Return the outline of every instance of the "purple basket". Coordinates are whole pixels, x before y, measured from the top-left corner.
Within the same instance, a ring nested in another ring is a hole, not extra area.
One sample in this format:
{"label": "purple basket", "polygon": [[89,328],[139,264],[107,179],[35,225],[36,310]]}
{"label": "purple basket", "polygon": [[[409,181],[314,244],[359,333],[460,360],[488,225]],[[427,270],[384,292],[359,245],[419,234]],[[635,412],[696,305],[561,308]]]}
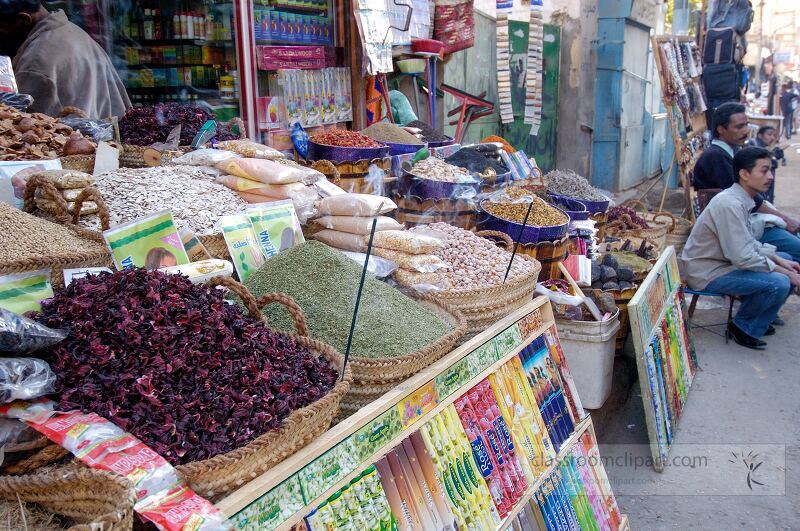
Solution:
{"label": "purple basket", "polygon": [[607,199],[603,201],[592,201],[574,198],[557,194],[550,194],[555,198],[563,198],[577,200],[584,204],[589,214],[602,213],[606,212],[608,210],[611,200]]}
{"label": "purple basket", "polygon": [[429,148],[436,148],[448,146],[453,145],[456,141],[452,138],[448,137],[448,140],[433,142],[429,142],[428,145]]}
{"label": "purple basket", "polygon": [[401,144],[397,143],[385,142],[385,144],[390,148],[389,155],[392,156],[415,153],[421,149],[428,147],[426,144]]}
{"label": "purple basket", "polygon": [[[554,241],[562,239],[568,232],[569,220],[565,224],[559,225],[542,227],[531,225],[526,225],[523,231],[520,239],[520,243],[525,244],[535,244],[544,241]],[[520,235],[520,231],[522,224],[496,217],[486,211],[483,205],[486,200],[481,201],[482,228],[486,230],[493,230],[502,232],[508,235],[515,241]]]}
{"label": "purple basket", "polygon": [[385,146],[374,148],[342,147],[331,146],[308,141],[308,160],[312,161],[323,160],[328,160],[334,163],[354,162],[362,160],[384,159],[389,153],[389,147]]}
{"label": "purple basket", "polygon": [[548,194],[553,199],[554,203],[568,215],[571,221],[578,221],[587,220],[590,215],[584,203],[578,200],[571,198],[554,194]]}
{"label": "purple basket", "polygon": [[419,177],[403,169],[403,174],[399,179],[397,185],[397,189],[400,194],[404,196],[416,196],[423,200],[432,199],[456,199],[463,193],[469,190],[474,190],[476,197],[480,189],[480,181],[473,183],[453,183],[440,181]]}

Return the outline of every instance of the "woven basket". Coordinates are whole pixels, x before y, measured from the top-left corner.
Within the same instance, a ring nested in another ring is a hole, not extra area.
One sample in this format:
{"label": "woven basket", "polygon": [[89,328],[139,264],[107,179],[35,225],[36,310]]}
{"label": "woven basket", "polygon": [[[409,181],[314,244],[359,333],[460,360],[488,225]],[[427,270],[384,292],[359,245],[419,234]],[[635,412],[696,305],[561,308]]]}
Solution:
{"label": "woven basket", "polygon": [[[123,144],[123,150],[120,156],[120,166],[127,168],[141,168],[148,167],[144,157],[144,152],[151,147],[147,146],[141,146],[129,144]],[[240,139],[244,139],[247,137],[244,123],[241,119],[237,117],[228,122],[228,125],[238,125],[240,133]],[[176,152],[186,153],[194,149],[189,146],[178,146],[177,150],[168,151],[169,159],[173,158]]]}
{"label": "woven basket", "polygon": [[[650,224],[650,228],[646,229],[629,229],[625,228],[627,215],[623,216],[623,220],[617,220],[608,223],[606,231],[607,235],[623,240],[628,239],[635,243],[643,240],[647,240],[653,243],[659,253],[664,249],[667,233],[675,227],[675,219],[670,213],[658,213],[648,217],[645,213],[645,219]],[[630,219],[629,218],[627,223],[629,226]]]}
{"label": "woven basket", "polygon": [[[338,412],[341,399],[348,391],[352,377],[351,369],[347,366],[344,376],[326,396],[308,406],[294,411],[284,420],[280,428],[267,432],[244,446],[227,453],[206,460],[175,466],[177,472],[198,494],[211,500],[217,500],[262,474],[325,432]],[[294,319],[298,335],[286,334],[301,346],[326,359],[341,375],[341,368],[344,362],[343,356],[331,346],[307,337],[308,332],[303,311],[288,295],[277,293],[267,294],[257,299],[241,284],[229,278],[216,278],[207,283],[208,287],[223,286],[238,294],[252,318],[266,322],[261,310],[266,304],[277,303],[285,306]],[[23,472],[54,462],[65,455],[65,450],[50,444],[29,460],[15,464],[15,472]],[[40,455],[49,451],[47,458]]]}
{"label": "woven basket", "polygon": [[630,332],[630,325],[627,307],[629,302],[638,290],[638,286],[622,290],[612,290],[606,291],[594,289],[589,290],[595,297],[599,297],[601,293],[611,294],[614,298],[615,304],[619,310],[619,315],[620,327],[616,337],[616,348],[617,352],[621,352],[624,347],[625,342]]}
{"label": "woven basket", "polygon": [[[468,290],[436,292],[431,294],[432,298],[450,306],[463,314],[467,322],[466,339],[470,338],[532,300],[539,274],[542,268],[540,263],[536,260],[518,252],[517,257],[522,260],[531,262],[533,266],[533,271],[526,275],[510,279],[505,284],[483,288]],[[505,233],[493,231],[483,231],[475,234],[483,237],[500,239],[510,251],[513,241]]]}
{"label": "woven basket", "polygon": [[93,174],[95,162],[95,155],[71,155],[67,156],[60,157],[61,164],[63,169],[75,170],[90,174]]}
{"label": "woven basket", "polygon": [[68,529],[74,531],[102,530],[107,531],[124,531],[131,530],[133,526],[133,508],[135,501],[135,488],[126,478],[103,471],[91,469],[75,465],[69,465],[53,470],[43,470],[38,473],[21,476],[0,476],[0,497],[15,502],[35,503],[52,512],[67,517],[76,524]]}
{"label": "woven basket", "polygon": [[[37,210],[34,198],[37,189],[41,189],[45,197],[54,201],[58,210],[56,217],[57,221],[76,236],[87,241],[86,249],[80,251],[7,261],[0,264],[0,274],[7,275],[48,268],[52,268],[51,283],[54,289],[59,289],[64,286],[63,269],[87,267],[107,267],[112,265],[111,257],[106,247],[102,234],[79,226],[72,222],[68,213],[66,201],[49,179],[41,175],[35,175],[27,180],[24,211],[31,214]],[[95,188],[89,187],[81,192],[77,199],[90,198],[94,201],[100,201],[97,206],[104,205]],[[80,210],[80,203],[76,202],[76,212]]]}
{"label": "woven basket", "polygon": [[675,218],[675,225],[673,230],[667,233],[665,241],[665,246],[674,246],[677,257],[680,257],[682,251],[686,243],[694,225],[693,221],[683,218]]}
{"label": "woven basket", "polygon": [[[417,351],[399,357],[387,358],[350,357],[349,365],[353,372],[353,381],[352,388],[381,385],[385,386],[402,382],[447,354],[465,333],[467,328],[467,323],[463,315],[448,304],[430,295],[415,296],[415,300],[444,320],[453,329],[449,333]],[[342,402],[347,403],[347,397]]]}

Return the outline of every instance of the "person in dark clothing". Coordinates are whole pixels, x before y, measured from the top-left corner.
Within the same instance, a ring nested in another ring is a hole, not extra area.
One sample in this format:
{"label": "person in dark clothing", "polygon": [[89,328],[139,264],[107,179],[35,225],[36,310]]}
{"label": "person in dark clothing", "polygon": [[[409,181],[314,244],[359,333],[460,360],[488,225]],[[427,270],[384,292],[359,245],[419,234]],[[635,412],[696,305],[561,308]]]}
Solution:
{"label": "person in dark clothing", "polygon": [[[743,105],[736,103],[725,103],[715,109],[712,120],[714,127],[712,144],[705,150],[694,166],[692,184],[696,190],[718,189],[723,191],[734,184],[733,158],[735,153],[749,138],[748,120]],[[759,196],[756,200],[756,208],[760,207],[763,202],[763,198]]]}
{"label": "person in dark clothing", "polygon": [[775,127],[767,125],[760,127],[755,138],[749,141],[748,145],[755,147],[759,147],[769,150],[772,160],[771,170],[773,175],[773,180],[770,184],[769,191],[764,194],[765,199],[774,203],[774,194],[776,171],[781,160],[785,163],[786,159],[783,150],[777,145],[778,133]]}
{"label": "person in dark clothing", "polygon": [[[733,156],[748,141],[748,120],[743,105],[731,102],[720,105],[713,114],[714,138],[711,146],[706,149],[696,163],[692,183],[697,191],[705,189],[729,189],[734,183]],[[800,223],[776,209],[770,202],[766,202],[761,194],[754,197],[755,205],[753,212],[775,215],[786,223],[786,229],[774,226],[765,229],[760,241],[774,245],[781,252],[787,253],[796,261],[800,261],[800,239],[795,235],[800,229]]]}
{"label": "person in dark clothing", "polygon": [[782,113],[784,117],[784,132],[787,139],[791,139],[793,134],[793,119],[795,103],[794,102],[798,95],[794,88],[794,82],[790,80],[790,81],[784,84],[782,93],[780,97],[780,105]]}

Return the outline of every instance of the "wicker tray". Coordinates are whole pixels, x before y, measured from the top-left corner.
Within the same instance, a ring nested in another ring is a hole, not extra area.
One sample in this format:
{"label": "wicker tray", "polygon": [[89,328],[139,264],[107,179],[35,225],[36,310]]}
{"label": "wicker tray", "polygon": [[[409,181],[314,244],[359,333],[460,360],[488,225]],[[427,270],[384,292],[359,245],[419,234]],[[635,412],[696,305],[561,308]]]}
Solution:
{"label": "wicker tray", "polygon": [[[32,214],[37,211],[34,197],[37,189],[41,189],[45,197],[54,201],[58,210],[55,218],[61,225],[55,224],[72,233],[73,235],[86,241],[85,249],[69,252],[0,262],[0,274],[7,275],[48,268],[52,269],[51,282],[55,290],[63,286],[63,269],[87,267],[111,266],[112,262],[101,233],[80,227],[73,223],[67,211],[67,205],[66,201],[50,180],[41,175],[34,175],[28,180],[25,195],[25,212]],[[81,192],[77,199],[88,198],[94,201],[98,201],[98,207],[105,206],[96,190],[89,186]]]}
{"label": "wicker tray", "polygon": [[[145,160],[144,156],[144,152],[151,147],[147,146],[141,146],[129,144],[123,144],[122,148],[122,152],[119,159],[121,167],[130,168],[142,168],[150,166]],[[234,125],[238,126],[240,133],[240,139],[247,139],[246,129],[243,121],[237,117],[228,122],[228,125]],[[178,146],[177,151],[184,153],[190,152],[193,148],[189,146]],[[168,152],[172,154],[175,150]]]}
{"label": "wicker tray", "polygon": [[[534,267],[533,272],[527,275],[511,279],[502,285],[463,291],[447,291],[430,294],[431,298],[447,305],[462,313],[467,323],[465,339],[483,331],[488,326],[496,322],[533,299],[533,295],[541,268],[541,264],[536,260],[518,252],[515,258],[532,262]],[[483,231],[476,234],[480,236],[500,239],[509,249],[513,244],[512,240],[504,233],[491,231]]]}
{"label": "wicker tray", "polygon": [[36,503],[49,511],[69,518],[76,524],[68,529],[74,531],[106,530],[111,531],[124,531],[131,530],[133,526],[133,506],[135,502],[135,490],[132,484],[125,478],[106,472],[75,465],[67,465],[56,470],[44,470],[38,473],[21,476],[0,476],[0,497],[15,502]]}
{"label": "wicker tray", "polygon": [[[418,350],[400,357],[387,358],[350,357],[349,365],[353,372],[353,389],[378,385],[383,386],[400,383],[442,357],[452,349],[466,332],[467,322],[462,314],[456,309],[441,299],[425,295],[419,295],[415,300],[437,315],[453,328],[451,332]],[[347,396],[342,402],[348,403]]]}
{"label": "wicker tray", "polygon": [[[217,500],[255,478],[285,459],[326,431],[338,412],[341,399],[348,391],[352,377],[351,369],[347,366],[344,379],[339,379],[331,391],[321,399],[305,407],[294,411],[284,420],[280,428],[263,434],[241,448],[201,461],[175,466],[176,470],[198,494],[213,501]],[[251,317],[265,321],[261,310],[266,304],[279,303],[285,306],[294,319],[298,334],[286,334],[301,346],[328,360],[339,373],[344,362],[343,356],[331,346],[308,337],[308,330],[302,310],[291,298],[284,294],[277,293],[267,294],[257,299],[241,284],[229,278],[216,278],[209,281],[208,286],[225,286],[241,298]],[[65,451],[51,443],[27,462],[21,461],[15,465],[15,472],[29,471],[56,461],[65,455]],[[0,486],[6,477],[0,475]],[[58,475],[62,469],[52,472]],[[31,476],[22,476],[21,481]]]}

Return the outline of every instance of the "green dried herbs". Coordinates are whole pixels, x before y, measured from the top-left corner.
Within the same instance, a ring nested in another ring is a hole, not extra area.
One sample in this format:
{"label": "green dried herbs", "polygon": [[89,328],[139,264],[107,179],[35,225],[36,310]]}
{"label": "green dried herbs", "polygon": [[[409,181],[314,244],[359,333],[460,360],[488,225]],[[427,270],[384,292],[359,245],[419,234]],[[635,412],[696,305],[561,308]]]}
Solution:
{"label": "green dried herbs", "polygon": [[[246,284],[256,297],[273,292],[283,292],[295,299],[305,312],[311,337],[330,344],[341,352],[345,350],[362,268],[341,253],[318,242],[310,241],[279,254],[267,261],[261,269],[251,275]],[[394,358],[415,352],[450,332],[452,328],[433,313],[394,288],[368,275],[366,280],[350,356],[368,358]],[[273,304],[263,309],[269,325],[280,330],[294,332],[293,319],[281,305]]]}

